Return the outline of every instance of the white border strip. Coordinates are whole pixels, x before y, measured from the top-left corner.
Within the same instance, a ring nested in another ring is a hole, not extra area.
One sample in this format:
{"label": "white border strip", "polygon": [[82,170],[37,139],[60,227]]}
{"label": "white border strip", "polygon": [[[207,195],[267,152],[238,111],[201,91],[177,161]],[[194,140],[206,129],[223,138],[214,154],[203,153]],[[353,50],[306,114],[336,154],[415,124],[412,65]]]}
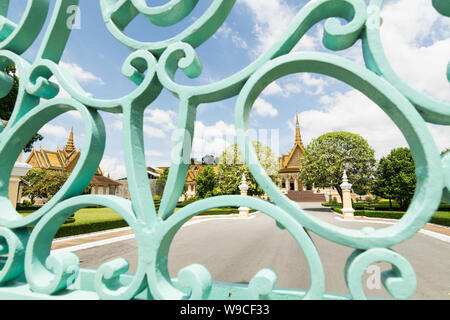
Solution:
{"label": "white border strip", "polygon": [[112,233],[120,232],[128,230],[131,230],[131,227],[124,227],[120,228],[112,229],[107,230],[94,232],[78,235],[69,236],[65,237],[58,238],[52,241],[55,243],[66,241],[72,239],[79,239],[86,238],[94,236]]}
{"label": "white border strip", "polygon": [[[134,232],[132,234],[121,236],[95,241],[73,246],[52,250],[51,253],[54,254],[77,251],[117,242],[128,240],[135,238]],[[216,215],[212,215],[210,216],[201,216],[206,218],[204,219],[198,219],[186,222],[182,227],[188,226],[199,223],[216,220],[231,220],[231,217],[219,217]],[[53,242],[60,242],[76,238],[86,238],[94,235],[92,232],[91,234],[69,237],[62,239],[58,239]],[[95,235],[104,234],[127,230],[131,230],[130,226],[129,227],[121,228],[100,232],[95,233]],[[239,219],[247,220],[252,219],[256,217],[256,212],[255,212],[246,217],[239,217]]]}
{"label": "white border strip", "polygon": [[[422,229],[418,232],[423,234],[440,240],[445,242],[450,243],[450,236],[445,235],[440,233],[424,229]],[[375,219],[373,218],[366,218],[369,220],[361,220],[357,219],[353,220],[344,219],[340,217],[335,217],[336,220],[347,222],[358,222],[369,223],[390,224],[395,224],[397,220],[385,221],[372,221],[369,219]]]}
{"label": "white border strip", "polygon": [[52,254],[56,254],[68,252],[72,252],[90,248],[122,241],[132,239],[136,236],[134,234],[130,234],[128,235],[122,236],[101,240],[87,243],[68,247],[57,249],[51,251]]}

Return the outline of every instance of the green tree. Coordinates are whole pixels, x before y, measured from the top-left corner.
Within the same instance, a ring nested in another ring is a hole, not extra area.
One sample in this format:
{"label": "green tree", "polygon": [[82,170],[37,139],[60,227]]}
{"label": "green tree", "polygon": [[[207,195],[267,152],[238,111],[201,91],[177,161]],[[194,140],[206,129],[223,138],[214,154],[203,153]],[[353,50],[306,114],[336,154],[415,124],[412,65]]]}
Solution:
{"label": "green tree", "polygon": [[349,180],[352,184],[355,191],[360,194],[369,189],[375,168],[376,160],[374,156],[375,152],[369,145],[366,140],[359,135],[347,132],[331,132],[323,135],[313,140],[307,147],[300,161],[300,174],[303,184],[313,184],[317,187],[334,187],[337,191],[342,199],[342,192],[341,187],[343,171],[346,170]]}
{"label": "green tree", "polygon": [[30,197],[32,204],[35,198],[50,198],[56,194],[60,190],[62,186],[69,176],[69,173],[64,171],[59,171],[40,169],[31,169],[24,177],[31,185],[23,188],[23,195]]}
{"label": "green tree", "polygon": [[372,189],[373,193],[378,196],[389,200],[389,205],[391,211],[392,209],[392,199],[395,198],[393,185],[390,182],[390,177],[392,173],[391,167],[388,159],[384,157],[380,159],[377,169],[375,173],[375,178],[373,182]]}
{"label": "green tree", "polygon": [[169,168],[164,168],[163,171],[158,178],[156,182],[156,186],[157,192],[156,192],[158,196],[162,196],[162,193],[168,177],[169,173]]}
{"label": "green tree", "polygon": [[[25,186],[22,193],[25,197],[26,196],[30,197],[32,203],[34,203],[35,198],[39,198],[48,199],[55,195],[62,187],[63,185],[69,177],[70,173],[65,171],[57,170],[35,169],[30,169],[23,179],[30,183],[30,186]],[[83,194],[89,194],[93,186],[90,182],[83,192]]]}
{"label": "green tree", "polygon": [[391,150],[389,155],[380,159],[375,175],[375,180],[373,186],[373,193],[379,196],[390,200],[395,199],[403,210],[407,209],[415,191],[416,178],[414,160],[411,152],[409,148],[404,147]]}
{"label": "green tree", "polygon": [[[260,195],[264,194],[264,191],[258,184],[251,174],[240,153],[237,144],[235,144],[228,147],[223,153],[219,159],[218,170],[218,179],[219,177],[218,189],[221,194],[240,194],[239,186],[241,183],[242,175],[244,172],[249,186],[248,195]],[[278,186],[280,183],[278,176],[278,160],[270,148],[260,142],[253,141],[253,145],[261,165],[269,176]]]}
{"label": "green tree", "polygon": [[196,180],[196,195],[200,197],[201,198],[205,198],[209,197],[213,195],[213,192],[217,185],[217,177],[214,171],[213,167],[208,165],[209,166],[204,167],[202,171],[197,175]]}
{"label": "green tree", "polygon": [[[13,84],[11,89],[9,93],[5,96],[0,99],[0,119],[7,121],[10,119],[12,113],[16,102],[18,91],[18,78],[16,75],[16,69],[14,65],[4,69],[3,72],[9,74],[13,79]],[[41,134],[36,133],[28,143],[23,150],[25,152],[31,152],[33,145],[36,141],[40,141],[44,138]]]}

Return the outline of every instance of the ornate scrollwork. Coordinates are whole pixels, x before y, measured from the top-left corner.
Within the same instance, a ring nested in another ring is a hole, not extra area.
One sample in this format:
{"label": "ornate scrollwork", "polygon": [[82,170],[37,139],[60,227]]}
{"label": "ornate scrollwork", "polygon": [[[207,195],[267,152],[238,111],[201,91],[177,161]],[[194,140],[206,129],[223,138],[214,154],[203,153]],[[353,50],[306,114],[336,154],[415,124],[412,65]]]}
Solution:
{"label": "ornate scrollwork", "polygon": [[[162,41],[142,42],[125,35],[125,27],[140,13],[156,26],[170,26],[186,18],[196,7],[198,0],[172,0],[158,7],[149,7],[145,0],[100,0],[104,23],[112,35],[131,51],[123,63],[121,74],[136,84],[135,90],[120,98],[108,100],[97,99],[83,90],[78,82],[58,65],[71,30],[65,26],[69,6],[78,5],[78,0],[58,0],[34,62],[27,61],[20,56],[34,41],[43,27],[49,8],[48,0],[29,0],[21,21],[17,25],[7,19],[9,0],[0,0],[0,65],[2,69],[14,64],[20,73],[18,98],[8,125],[0,130],[0,239],[1,253],[8,255],[0,274],[0,285],[7,285],[8,281],[25,277],[29,287],[29,295],[64,293],[67,289],[83,291],[77,281],[83,272],[74,253],[50,255],[51,243],[58,229],[70,215],[79,209],[95,203],[112,209],[122,216],[134,232],[138,249],[138,268],[134,275],[127,274],[129,263],[121,258],[102,264],[92,277],[90,288],[102,299],[134,299],[147,289],[151,299],[209,299],[213,293],[214,283],[208,270],[200,265],[194,264],[181,269],[175,282],[168,273],[168,254],[170,245],[177,232],[186,221],[208,209],[229,206],[244,206],[260,211],[274,219],[279,227],[289,232],[304,252],[310,271],[310,286],[301,296],[306,299],[322,299],[325,293],[325,277],[320,257],[306,229],[334,242],[357,249],[348,259],[345,276],[353,299],[366,299],[361,286],[361,275],[369,265],[382,261],[392,264],[393,269],[383,275],[384,285],[395,298],[408,298],[414,292],[416,284],[414,272],[407,260],[388,248],[411,237],[423,227],[433,214],[442,196],[449,198],[450,182],[449,152],[440,157],[425,122],[450,124],[450,106],[422,95],[405,84],[392,70],[385,56],[379,35],[382,0],[372,0],[368,6],[361,0],[323,0],[311,1],[303,7],[273,45],[259,57],[240,71],[215,83],[201,86],[182,85],[175,82],[175,74],[179,69],[192,79],[202,73],[202,64],[195,49],[213,35],[225,20],[236,0],[214,0],[200,18],[174,37]],[[314,72],[338,79],[357,89],[381,107],[401,130],[411,147],[416,166],[417,184],[415,196],[405,216],[393,226],[376,230],[351,230],[328,224],[310,215],[287,199],[277,188],[262,168],[247,136],[248,123],[252,105],[264,88],[273,81],[289,73]],[[275,203],[244,196],[218,196],[195,202],[173,214],[185,181],[191,149],[198,104],[223,100],[237,95],[235,118],[239,147],[249,168],[259,184]],[[9,178],[14,163],[25,144],[47,122],[70,110],[80,112],[86,131],[83,153],[70,177],[56,195],[40,209],[26,217],[19,216],[8,199]],[[143,137],[143,113],[158,96],[164,87],[179,99],[179,128],[182,132],[175,142],[170,172],[158,213],[155,207],[147,178]],[[123,114],[123,142],[131,201],[111,196],[80,196],[94,174],[102,158],[105,145],[105,128],[99,111]],[[366,68],[332,54],[316,53],[289,53],[314,25],[325,19],[323,42],[326,48],[336,51],[351,47],[361,38]],[[261,269],[249,283],[246,297],[253,299],[269,299],[276,288],[277,274],[271,269]],[[11,89],[12,79],[0,72],[0,95],[5,96]],[[440,14],[450,16],[447,1],[432,0],[432,4]],[[62,87],[72,98],[58,98],[57,94]],[[31,235],[26,227],[34,226]],[[343,25],[338,18],[347,20]]]}
{"label": "ornate scrollwork", "polygon": [[413,294],[416,288],[416,279],[414,271],[412,267],[408,261],[400,255],[392,250],[383,248],[376,248],[365,251],[359,250],[355,250],[348,259],[345,269],[345,277],[348,287],[353,298],[361,300],[367,298],[364,293],[362,286],[362,278],[365,270],[372,264],[380,262],[387,262],[392,265],[392,269],[385,271],[381,274],[381,279],[384,286],[392,296],[398,299],[407,299]]}
{"label": "ornate scrollwork", "polygon": [[[363,51],[365,62],[368,68],[381,76],[394,86],[407,98],[411,101],[421,114],[424,119],[428,122],[439,124],[450,125],[450,104],[438,101],[419,92],[408,85],[395,73],[385,55],[380,37],[380,27],[381,23],[380,13],[383,0],[372,0],[368,8],[368,17],[364,34],[362,38],[363,42]],[[440,13],[449,15],[448,4],[444,4],[445,1],[433,1],[433,4]]]}

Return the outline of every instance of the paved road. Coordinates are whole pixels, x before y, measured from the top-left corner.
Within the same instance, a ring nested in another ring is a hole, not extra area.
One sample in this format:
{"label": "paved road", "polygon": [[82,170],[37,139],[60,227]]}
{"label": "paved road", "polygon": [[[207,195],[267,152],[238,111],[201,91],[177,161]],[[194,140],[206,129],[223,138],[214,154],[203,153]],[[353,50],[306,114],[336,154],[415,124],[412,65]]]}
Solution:
{"label": "paved road", "polygon": [[[274,269],[279,277],[277,287],[305,289],[309,287],[309,269],[304,255],[299,246],[287,231],[280,230],[271,218],[263,214],[258,214],[252,219],[209,220],[183,227],[174,238],[169,254],[169,273],[175,278],[180,269],[193,263],[203,264],[210,272],[214,281],[246,283],[261,269],[267,267]],[[417,276],[417,290],[411,299],[450,299],[450,243],[419,233],[412,238],[392,248],[400,254],[412,264]],[[326,275],[326,292],[348,293],[344,279],[344,268],[346,259],[354,250],[337,244],[310,233],[320,255]],[[77,251],[83,268],[97,268],[103,263],[118,257],[126,258],[130,263],[130,272],[136,271],[137,251],[135,240],[131,239],[93,248]],[[319,208],[321,204],[302,204],[310,213],[330,223],[350,228],[361,228],[367,225],[379,229],[387,224],[350,221],[343,221],[327,209]],[[382,287],[364,290],[368,296],[383,297],[391,297]],[[378,264],[382,272],[390,267],[387,263]],[[365,284],[369,274],[367,274],[364,279]]]}

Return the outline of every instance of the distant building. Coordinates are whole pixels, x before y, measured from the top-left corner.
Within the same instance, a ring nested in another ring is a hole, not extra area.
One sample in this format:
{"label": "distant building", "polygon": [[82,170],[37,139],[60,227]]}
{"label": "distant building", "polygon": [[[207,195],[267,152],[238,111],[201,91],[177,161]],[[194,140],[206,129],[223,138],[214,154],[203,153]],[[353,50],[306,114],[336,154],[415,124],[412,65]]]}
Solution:
{"label": "distant building", "polygon": [[[74,144],[73,129],[72,127],[67,142],[64,148],[53,151],[40,148],[40,149],[33,148],[24,163],[31,165],[33,169],[58,170],[69,172],[69,173],[73,171],[81,155],[81,150],[77,150]],[[116,195],[118,187],[121,185],[118,181],[111,179],[109,175],[105,177],[99,166],[91,182],[91,194],[106,195]]]}
{"label": "distant building", "polygon": [[[202,172],[205,167],[208,166],[212,166],[215,173],[217,174],[217,166],[215,165],[203,164],[197,163],[193,163],[195,164],[190,164],[187,172],[185,181],[186,187],[186,191],[181,195],[180,200],[181,201],[182,201],[187,198],[195,196],[197,190],[196,179],[200,172]],[[161,167],[160,170],[169,169],[170,171],[170,167]]]}
{"label": "distant building", "polygon": [[300,160],[305,150],[302,141],[298,117],[296,113],[296,121],[295,140],[294,145],[288,154],[282,154],[279,158],[279,176],[282,182],[282,189],[289,191],[302,191],[304,188],[299,175],[300,166]]}
{"label": "distant building", "polygon": [[322,190],[312,186],[312,190],[307,190],[308,188],[302,183],[300,175],[300,161],[305,151],[301,136],[298,114],[296,114],[296,124],[294,145],[288,154],[282,154],[279,158],[279,169],[278,174],[282,182],[281,187],[282,192],[286,194],[289,199],[299,202],[321,202],[326,201]]}
{"label": "distant building", "polygon": [[[162,192],[156,182],[163,170],[159,168],[148,166],[147,169],[147,176],[149,180],[150,188],[153,196],[161,194]],[[129,191],[128,181],[127,177],[124,177],[124,178],[117,179],[120,184],[117,191],[116,195],[127,199],[131,199],[131,197]]]}

